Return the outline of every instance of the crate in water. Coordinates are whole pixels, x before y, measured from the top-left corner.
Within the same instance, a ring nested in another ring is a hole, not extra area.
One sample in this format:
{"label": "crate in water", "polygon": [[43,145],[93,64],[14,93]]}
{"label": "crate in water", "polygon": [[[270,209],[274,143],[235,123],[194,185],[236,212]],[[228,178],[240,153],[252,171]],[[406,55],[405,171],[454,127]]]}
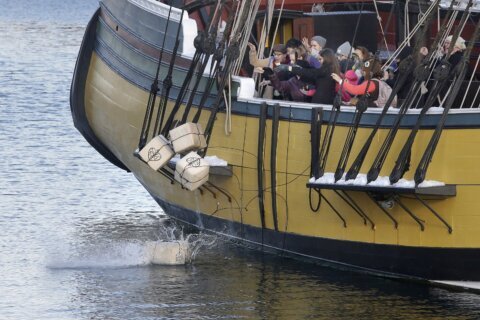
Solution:
{"label": "crate in water", "polygon": [[168,141],[162,134],[153,138],[139,153],[140,157],[151,167],[155,170],[159,169],[167,163],[175,154],[170,146]]}
{"label": "crate in water", "polygon": [[179,182],[182,186],[192,191],[195,190],[208,180],[209,176],[209,165],[207,161],[202,158],[195,152],[191,152],[176,162],[175,176],[175,180]]}
{"label": "crate in water", "polygon": [[181,153],[187,151],[201,149],[207,147],[203,129],[200,124],[196,123],[191,123],[189,122],[170,130],[169,135],[173,145],[174,151],[177,153]]}
{"label": "crate in water", "polygon": [[146,248],[152,264],[167,265],[179,265],[187,263],[189,259],[190,253],[189,243],[185,240],[176,240],[172,241],[150,241],[146,243]]}

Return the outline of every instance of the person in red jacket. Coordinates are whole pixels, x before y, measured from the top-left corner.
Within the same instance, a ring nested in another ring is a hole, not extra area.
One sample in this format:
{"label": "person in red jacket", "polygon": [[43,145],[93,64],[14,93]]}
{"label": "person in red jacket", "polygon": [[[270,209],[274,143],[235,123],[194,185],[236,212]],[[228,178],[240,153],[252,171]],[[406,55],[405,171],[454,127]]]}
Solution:
{"label": "person in red jacket", "polygon": [[372,107],[376,106],[375,102],[379,96],[379,88],[380,86],[378,81],[383,77],[383,72],[381,69],[381,64],[379,60],[374,59],[370,59],[365,61],[362,68],[362,75],[365,80],[360,84],[354,84],[348,81],[343,79],[338,73],[332,73],[331,75],[334,80],[349,94],[353,96],[363,97],[367,101],[367,105]]}

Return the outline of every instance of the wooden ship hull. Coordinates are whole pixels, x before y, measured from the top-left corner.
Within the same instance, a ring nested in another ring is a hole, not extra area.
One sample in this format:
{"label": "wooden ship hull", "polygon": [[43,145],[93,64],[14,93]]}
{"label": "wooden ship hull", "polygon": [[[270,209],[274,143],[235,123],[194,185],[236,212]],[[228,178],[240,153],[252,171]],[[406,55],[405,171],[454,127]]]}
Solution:
{"label": "wooden ship hull", "polygon": [[[151,0],[102,0],[99,9],[89,22],[79,54],[71,89],[71,107],[75,126],[97,151],[117,166],[132,173],[171,218],[271,251],[383,275],[421,280],[459,280],[480,281],[480,170],[476,169],[480,161],[480,109],[451,109],[427,174],[428,179],[443,182],[436,186],[394,186],[317,183],[314,178],[319,142],[325,135],[330,117],[335,110],[332,106],[255,98],[251,93],[252,79],[233,76],[231,86],[231,113],[221,109],[215,116],[206,154],[229,162],[225,167],[211,167],[208,182],[192,192],[173,179],[173,169],[167,165],[164,169],[155,171],[135,155],[141,134],[148,100],[160,52],[164,49],[159,79],[164,79],[171,64],[173,85],[166,99],[166,118],[172,113],[195,50],[192,43],[197,29],[196,22],[188,17],[188,13]],[[324,172],[334,172],[355,116],[355,107],[341,107]],[[412,181],[415,169],[442,115],[442,111],[434,109],[425,114],[411,151],[411,168],[403,177]],[[388,176],[406,139],[417,122],[420,113],[418,109],[408,111],[402,119],[398,133],[379,176]],[[360,172],[367,172],[398,115],[398,110],[392,109],[387,112],[367,154]],[[351,153],[350,165],[372,131],[381,113],[381,109],[368,109],[361,118]],[[205,128],[213,111],[212,105],[219,93],[214,90],[209,94],[198,121]],[[196,90],[191,109],[187,115],[189,122],[197,111],[204,92]],[[175,35],[181,20],[180,41],[174,56]],[[208,80],[208,71],[201,75],[200,89]],[[231,133],[225,133],[225,124],[231,121]],[[185,102],[181,103],[178,116],[185,112]],[[171,20],[166,32],[167,16]]]}

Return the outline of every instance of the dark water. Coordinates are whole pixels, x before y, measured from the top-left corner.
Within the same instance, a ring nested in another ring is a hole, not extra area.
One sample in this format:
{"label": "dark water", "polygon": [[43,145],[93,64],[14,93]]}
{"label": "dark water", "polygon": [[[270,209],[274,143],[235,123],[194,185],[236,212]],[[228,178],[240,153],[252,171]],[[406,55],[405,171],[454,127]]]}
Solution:
{"label": "dark water", "polygon": [[95,0],[70,0],[14,1],[0,0],[0,306],[0,319],[213,319],[234,318],[257,319],[480,319],[480,296],[468,293],[454,293],[441,289],[334,270],[259,253],[218,240],[214,245],[201,248],[191,265],[171,267],[153,266],[145,255],[145,242],[164,236],[161,211],[131,175],[116,169],[90,148],[73,127],[68,102],[70,81],[78,48],[87,22],[97,5]]}

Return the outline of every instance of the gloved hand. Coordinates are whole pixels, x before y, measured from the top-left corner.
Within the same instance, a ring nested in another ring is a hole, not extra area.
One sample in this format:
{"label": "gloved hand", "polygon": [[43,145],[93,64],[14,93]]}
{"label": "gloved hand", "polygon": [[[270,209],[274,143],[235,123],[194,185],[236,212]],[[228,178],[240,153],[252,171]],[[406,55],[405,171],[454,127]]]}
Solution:
{"label": "gloved hand", "polygon": [[292,64],[291,66],[291,70],[294,71],[294,70],[298,70],[302,69],[302,66],[301,66],[297,64]]}
{"label": "gloved hand", "polygon": [[288,72],[288,69],[289,65],[285,64],[280,64],[279,66],[275,67],[274,71],[277,72]]}
{"label": "gloved hand", "polygon": [[263,75],[264,79],[269,80],[270,78],[274,73],[272,69],[268,67],[264,67],[266,68],[263,68]]}

